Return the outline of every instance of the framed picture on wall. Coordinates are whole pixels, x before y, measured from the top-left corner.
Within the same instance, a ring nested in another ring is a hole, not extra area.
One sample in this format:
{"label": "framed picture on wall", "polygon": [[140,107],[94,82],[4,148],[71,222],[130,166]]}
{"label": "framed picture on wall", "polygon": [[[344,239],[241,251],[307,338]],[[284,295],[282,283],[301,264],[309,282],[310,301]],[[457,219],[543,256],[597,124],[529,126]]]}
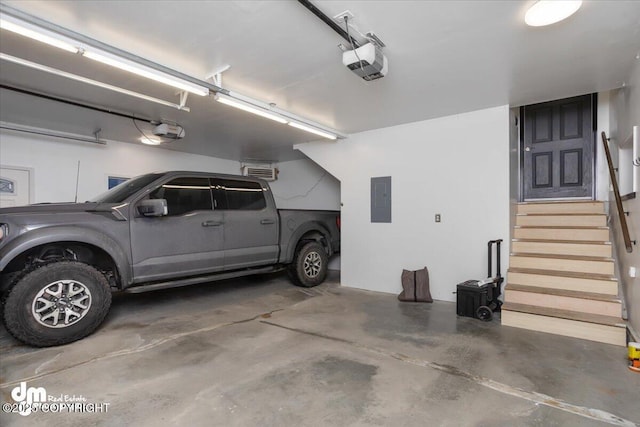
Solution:
{"label": "framed picture on wall", "polygon": [[108,189],[110,189],[130,179],[131,178],[126,177],[116,176],[110,176],[112,175],[108,176]]}

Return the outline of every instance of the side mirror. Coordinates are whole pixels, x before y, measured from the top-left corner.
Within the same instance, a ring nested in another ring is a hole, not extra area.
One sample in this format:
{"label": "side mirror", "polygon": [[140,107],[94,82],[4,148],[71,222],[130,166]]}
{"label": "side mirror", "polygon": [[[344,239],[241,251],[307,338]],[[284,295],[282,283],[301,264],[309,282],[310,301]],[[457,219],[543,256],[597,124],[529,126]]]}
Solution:
{"label": "side mirror", "polygon": [[146,199],[148,200],[143,200],[138,204],[137,209],[140,214],[147,217],[157,217],[164,216],[168,214],[167,202],[166,199]]}

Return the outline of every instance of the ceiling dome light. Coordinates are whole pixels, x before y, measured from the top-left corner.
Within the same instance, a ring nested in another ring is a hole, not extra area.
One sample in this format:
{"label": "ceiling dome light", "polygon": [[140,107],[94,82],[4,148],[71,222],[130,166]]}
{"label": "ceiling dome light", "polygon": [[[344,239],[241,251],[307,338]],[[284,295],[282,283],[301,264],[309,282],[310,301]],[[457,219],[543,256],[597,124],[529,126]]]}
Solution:
{"label": "ceiling dome light", "polygon": [[582,0],[573,0],[569,1],[559,0],[539,0],[526,11],[525,20],[526,24],[536,27],[550,25],[563,20],[567,18],[576,12],[582,5]]}

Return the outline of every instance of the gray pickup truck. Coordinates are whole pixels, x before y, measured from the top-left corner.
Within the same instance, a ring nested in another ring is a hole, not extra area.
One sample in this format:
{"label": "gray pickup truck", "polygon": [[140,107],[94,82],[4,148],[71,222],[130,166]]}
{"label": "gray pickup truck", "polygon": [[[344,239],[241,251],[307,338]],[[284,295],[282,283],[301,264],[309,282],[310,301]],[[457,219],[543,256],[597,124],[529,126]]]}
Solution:
{"label": "gray pickup truck", "polygon": [[80,339],[93,332],[102,322],[110,308],[112,291],[141,292],[288,269],[291,279],[296,285],[308,287],[320,284],[326,278],[328,258],[340,250],[339,211],[277,210],[269,185],[263,180],[239,176],[177,171],[142,175],[132,179],[85,203],[43,204],[0,209],[0,290],[3,295],[3,316],[7,330],[16,338],[28,344],[41,347],[64,344]]}

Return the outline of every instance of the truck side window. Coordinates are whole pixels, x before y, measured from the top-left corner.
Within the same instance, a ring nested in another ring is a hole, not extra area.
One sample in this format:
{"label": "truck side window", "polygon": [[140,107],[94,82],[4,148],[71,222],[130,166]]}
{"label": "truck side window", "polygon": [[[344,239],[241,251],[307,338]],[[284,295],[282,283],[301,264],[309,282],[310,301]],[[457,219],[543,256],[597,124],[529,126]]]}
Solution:
{"label": "truck side window", "polygon": [[176,178],[164,184],[149,195],[149,199],[166,199],[168,210],[168,216],[175,216],[198,210],[212,210],[212,201],[210,188],[208,178]]}
{"label": "truck side window", "polygon": [[[226,205],[221,207],[221,203],[217,203],[218,209],[239,210],[260,210],[266,208],[266,202],[262,187],[259,183],[255,182],[240,181],[224,179],[225,180],[216,180],[217,188],[223,188],[224,192]],[[219,194],[219,190],[213,192]]]}

